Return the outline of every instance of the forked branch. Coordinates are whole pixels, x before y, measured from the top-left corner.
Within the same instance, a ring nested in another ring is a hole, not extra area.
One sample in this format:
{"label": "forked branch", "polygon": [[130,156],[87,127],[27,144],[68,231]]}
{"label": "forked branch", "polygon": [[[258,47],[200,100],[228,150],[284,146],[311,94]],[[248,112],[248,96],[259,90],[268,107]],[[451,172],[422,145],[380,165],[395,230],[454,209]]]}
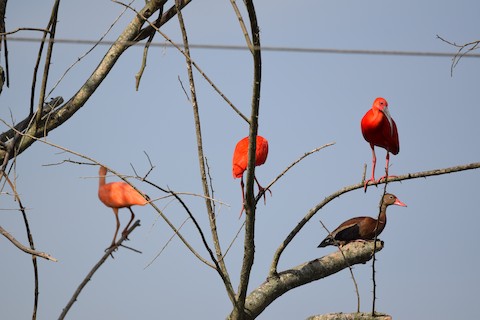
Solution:
{"label": "forked branch", "polygon": [[451,74],[453,77],[453,70],[457,65],[462,58],[464,57],[468,57],[468,53],[478,49],[480,46],[480,40],[474,41],[467,43],[459,45],[454,42],[449,41],[437,35],[437,38],[445,42],[450,45],[455,47],[459,49],[452,59],[451,70]]}
{"label": "forked branch", "polygon": [[335,144],[335,142],[331,142],[305,153],[296,160],[293,162],[283,171],[271,182],[264,189],[264,190],[259,192],[256,197],[255,201],[256,201],[257,204],[258,202],[266,191],[267,190],[268,190],[291,169],[301,161],[312,154],[317,152],[323,149],[331,146]]}
{"label": "forked branch", "polygon": [[4,228],[0,226],[0,233],[4,236],[10,241],[19,249],[28,254],[46,259],[55,262],[59,261],[58,260],[50,255],[46,253],[37,251],[27,247],[23,245],[17,240],[9,233]]}
{"label": "forked branch", "polygon": [[[365,263],[371,259],[374,248],[374,241],[368,242],[352,242],[346,245],[342,248],[342,252],[336,251],[328,255],[302,264],[279,273],[277,276],[268,278],[265,282],[251,292],[246,299],[245,310],[247,315],[246,319],[254,319],[274,301],[285,293],[295,288],[303,285],[329,276],[355,264],[361,264]],[[379,251],[383,249],[383,242],[377,241],[375,250]]]}

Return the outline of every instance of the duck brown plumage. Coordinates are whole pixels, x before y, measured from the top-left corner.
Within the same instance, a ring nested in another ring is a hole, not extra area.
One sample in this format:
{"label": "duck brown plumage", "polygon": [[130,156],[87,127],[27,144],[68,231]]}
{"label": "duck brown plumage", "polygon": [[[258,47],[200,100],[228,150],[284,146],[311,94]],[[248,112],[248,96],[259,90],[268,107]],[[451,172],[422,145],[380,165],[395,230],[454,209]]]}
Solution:
{"label": "duck brown plumage", "polygon": [[349,219],[341,224],[322,241],[318,247],[325,247],[329,245],[336,245],[336,241],[339,245],[343,245],[349,242],[357,240],[372,240],[375,238],[375,234],[379,235],[384,230],[387,221],[386,216],[386,211],[388,206],[393,205],[406,206],[406,204],[402,202],[393,194],[385,194],[382,202],[381,209],[378,221],[378,232],[376,232],[377,224],[377,219],[370,217],[357,217]]}

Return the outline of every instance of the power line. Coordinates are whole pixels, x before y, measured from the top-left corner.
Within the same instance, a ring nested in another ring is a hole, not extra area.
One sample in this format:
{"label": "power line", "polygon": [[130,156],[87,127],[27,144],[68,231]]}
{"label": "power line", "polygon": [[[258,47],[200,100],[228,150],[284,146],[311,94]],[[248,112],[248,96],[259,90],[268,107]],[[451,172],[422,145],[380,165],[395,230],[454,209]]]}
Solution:
{"label": "power line", "polygon": [[[262,51],[279,52],[308,53],[341,54],[370,55],[414,56],[421,57],[450,57],[452,58],[460,56],[457,52],[453,53],[449,52],[410,51],[390,50],[372,50],[350,49],[320,48],[312,48],[269,46],[262,46]],[[189,44],[190,48],[213,50],[249,50],[247,46],[235,45],[207,44]],[[52,40],[56,43],[63,44],[92,45],[98,44],[103,45],[113,45],[115,41],[102,40],[102,41],[79,39],[57,39]],[[19,37],[8,37],[7,41],[26,42],[40,42],[43,40],[39,38]],[[150,46],[159,47],[174,47],[170,43],[167,42],[163,43],[151,43]],[[462,55],[462,58],[480,58],[480,54],[473,53]],[[126,44],[129,44],[133,46],[145,46],[142,42],[131,42]],[[50,42],[47,38],[44,42]]]}

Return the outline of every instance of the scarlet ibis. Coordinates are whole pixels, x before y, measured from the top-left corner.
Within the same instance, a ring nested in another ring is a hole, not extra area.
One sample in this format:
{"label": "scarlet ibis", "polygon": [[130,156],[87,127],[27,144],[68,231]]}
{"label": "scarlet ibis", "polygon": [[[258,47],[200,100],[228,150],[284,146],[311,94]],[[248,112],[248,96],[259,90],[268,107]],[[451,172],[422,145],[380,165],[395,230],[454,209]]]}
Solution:
{"label": "scarlet ibis", "polygon": [[99,183],[98,196],[101,202],[102,202],[108,207],[112,208],[116,219],[116,229],[110,248],[115,247],[115,242],[120,225],[118,214],[118,208],[128,208],[131,213],[131,218],[125,229],[121,232],[124,237],[135,216],[131,206],[136,205],[140,205],[142,206],[148,203],[147,199],[127,183],[123,182],[116,182],[106,183],[106,177],[107,169],[101,165],[99,172]]}
{"label": "scarlet ibis", "polygon": [[377,219],[369,217],[358,217],[352,218],[342,223],[321,242],[318,247],[325,247],[329,245],[336,245],[336,243],[343,245],[349,242],[357,240],[372,240],[375,238],[375,234],[379,235],[384,230],[387,221],[386,216],[386,211],[388,206],[393,205],[403,206],[406,207],[406,204],[402,202],[393,194],[384,194],[378,221],[378,230],[376,233],[377,223]]}
{"label": "scarlet ibis", "polygon": [[[245,198],[244,191],[243,172],[247,169],[248,159],[248,153],[249,137],[247,136],[239,141],[236,146],[234,151],[232,165],[233,178],[241,178],[242,202],[242,209],[240,215],[241,217],[243,210],[243,205]],[[261,136],[256,136],[256,143],[255,166],[259,166],[264,164],[267,158],[268,154],[268,140]],[[265,192],[265,188],[260,185],[255,175],[254,178],[258,186],[260,192]],[[265,193],[264,196],[264,201],[266,201],[265,198]],[[270,193],[272,191],[268,190]]]}
{"label": "scarlet ibis", "polygon": [[361,121],[361,127],[362,133],[366,141],[369,142],[372,150],[372,175],[370,179],[365,181],[364,190],[366,191],[368,182],[372,181],[375,182],[374,173],[375,175],[376,158],[374,146],[379,146],[387,150],[386,159],[386,175],[380,178],[377,182],[388,178],[389,156],[390,152],[395,155],[399,153],[399,141],[397,127],[395,122],[390,115],[387,101],[383,98],[379,97],[374,100],[372,107],[364,116]]}

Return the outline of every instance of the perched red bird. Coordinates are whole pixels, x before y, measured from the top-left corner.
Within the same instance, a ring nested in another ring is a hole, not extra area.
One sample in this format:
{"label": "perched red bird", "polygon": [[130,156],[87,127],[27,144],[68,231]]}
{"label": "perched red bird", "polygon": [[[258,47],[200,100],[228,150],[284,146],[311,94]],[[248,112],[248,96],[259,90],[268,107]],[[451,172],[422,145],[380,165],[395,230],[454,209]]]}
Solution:
{"label": "perched red bird", "polygon": [[[242,209],[240,215],[240,217],[244,209],[243,205],[245,198],[244,191],[243,172],[247,169],[248,159],[248,153],[249,137],[247,136],[239,141],[236,146],[234,151],[232,165],[233,178],[241,178],[242,200]],[[255,166],[259,166],[264,164],[267,158],[268,154],[268,142],[265,138],[261,136],[257,136],[256,143]],[[256,177],[254,177],[257,184],[260,192],[265,192],[265,190],[259,183]],[[272,191],[268,190],[270,193]],[[265,194],[264,197],[265,200]]]}
{"label": "perched red bird", "polygon": [[349,242],[357,240],[373,240],[375,237],[375,233],[378,237],[384,229],[387,221],[386,216],[386,211],[388,206],[393,205],[403,206],[406,207],[406,204],[402,202],[393,194],[385,194],[382,202],[381,209],[378,221],[378,230],[376,233],[377,219],[369,217],[357,217],[349,219],[341,224],[322,241],[318,247],[325,247],[329,245],[336,245],[336,243],[343,245]]}
{"label": "perched red bird", "polygon": [[106,177],[107,169],[101,165],[99,172],[99,183],[98,196],[101,202],[102,202],[108,207],[112,208],[114,212],[116,220],[116,229],[110,248],[115,247],[115,242],[120,225],[118,214],[118,208],[128,208],[131,213],[131,219],[125,228],[122,232],[123,237],[125,235],[135,216],[134,212],[132,211],[131,206],[136,205],[140,205],[142,206],[148,203],[148,200],[142,195],[128,184],[124,182],[116,182],[106,183]]}
{"label": "perched red bird", "polygon": [[375,177],[374,177],[376,162],[376,158],[374,146],[379,146],[387,150],[386,159],[386,175],[380,178],[377,182],[388,178],[389,156],[390,152],[395,155],[399,153],[399,141],[397,127],[395,122],[390,115],[387,102],[384,98],[378,97],[373,103],[372,107],[364,116],[361,121],[361,127],[362,133],[366,141],[369,142],[372,150],[372,177],[368,180],[365,181],[364,190],[366,191],[368,182],[372,181],[375,182]]}

